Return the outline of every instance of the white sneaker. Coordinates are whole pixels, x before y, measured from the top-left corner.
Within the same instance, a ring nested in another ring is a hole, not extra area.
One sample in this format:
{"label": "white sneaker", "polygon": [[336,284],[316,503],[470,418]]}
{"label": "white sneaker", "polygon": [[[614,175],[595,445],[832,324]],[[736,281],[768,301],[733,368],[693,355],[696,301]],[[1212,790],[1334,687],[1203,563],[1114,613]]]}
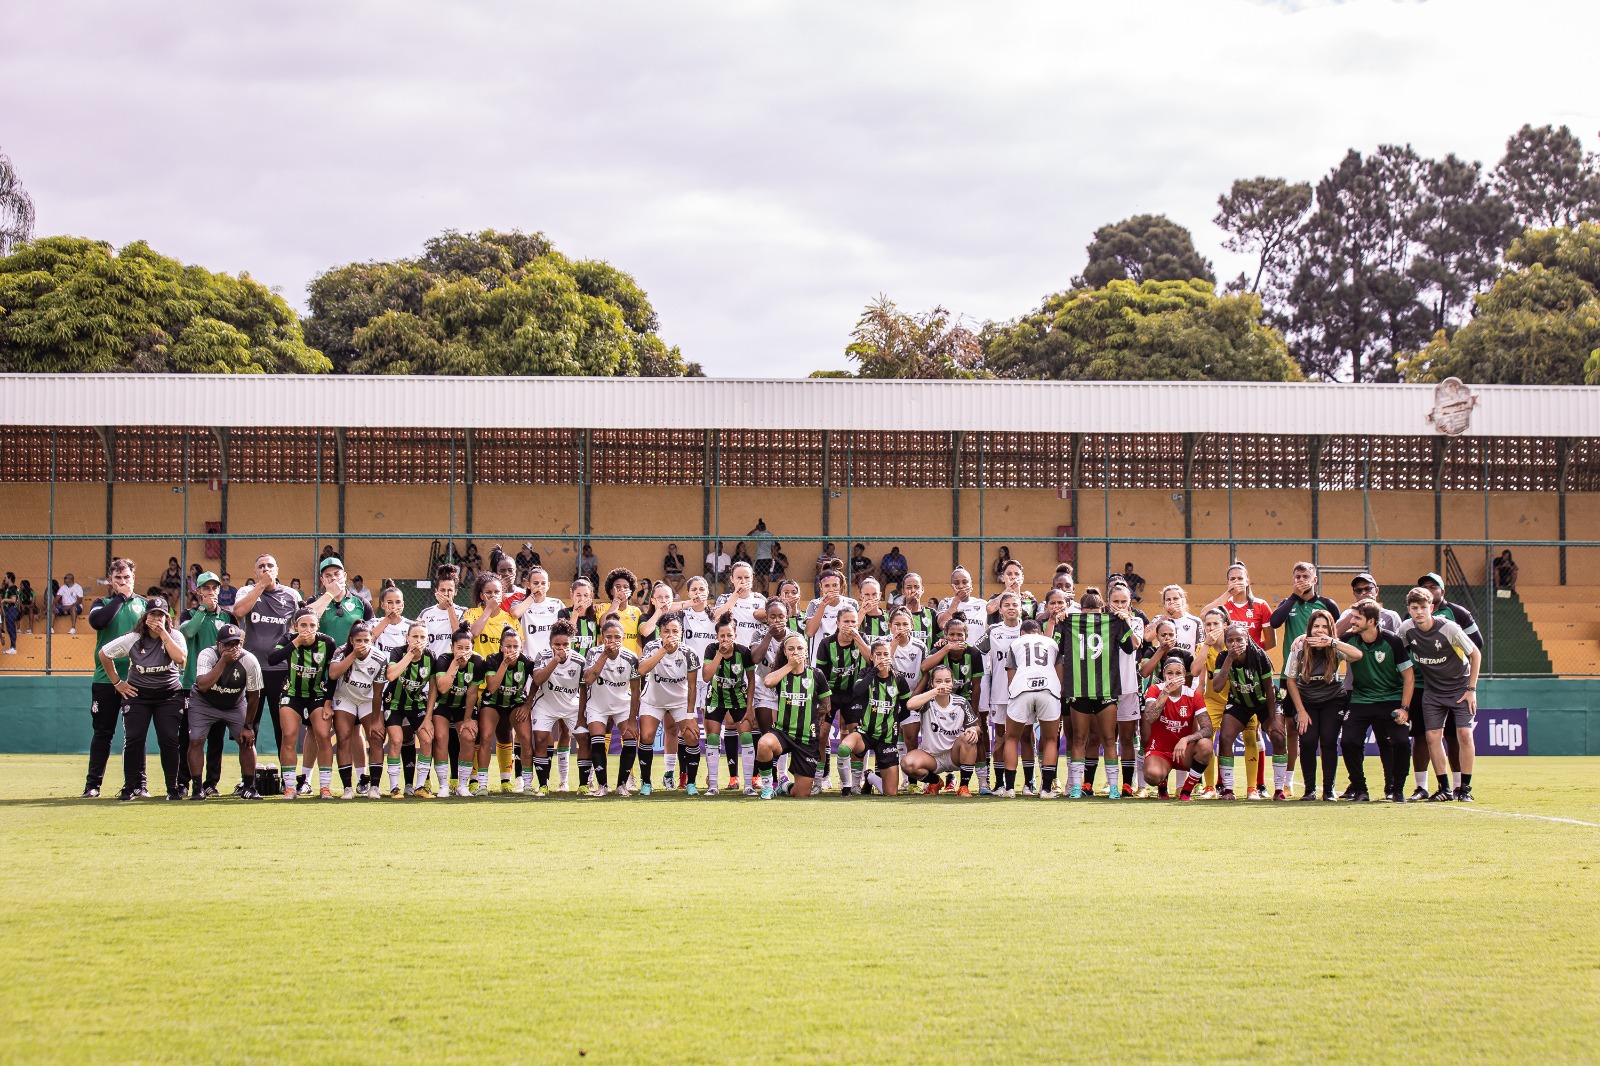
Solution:
{"label": "white sneaker", "polygon": [[472,794],[470,784],[463,782],[458,782],[458,786],[455,795],[461,798],[470,798]]}
{"label": "white sneaker", "polygon": [[1060,795],[1053,790],[1044,790],[1039,792],[1037,798],[1044,800],[1052,800],[1058,798]]}
{"label": "white sneaker", "polygon": [[346,787],[343,791],[341,797],[344,800],[352,800],[356,798],[356,793],[354,787]]}
{"label": "white sneaker", "polygon": [[69,627],[69,634],[75,634],[76,632],[75,627]]}
{"label": "white sneaker", "polygon": [[618,785],[614,791],[615,796],[625,798],[631,796],[633,793],[628,780],[625,780]]}
{"label": "white sneaker", "polygon": [[993,794],[997,797],[1005,799],[1012,799],[1016,798],[1016,793],[1015,789],[996,789]]}
{"label": "white sneaker", "polygon": [[6,649],[5,654],[17,654],[17,650],[14,646]]}
{"label": "white sneaker", "polygon": [[586,798],[601,798],[606,796],[610,793],[607,787],[602,785],[596,785],[583,795]]}
{"label": "white sneaker", "polygon": [[514,794],[523,794],[525,791],[525,783],[520,777],[513,780],[511,792]]}

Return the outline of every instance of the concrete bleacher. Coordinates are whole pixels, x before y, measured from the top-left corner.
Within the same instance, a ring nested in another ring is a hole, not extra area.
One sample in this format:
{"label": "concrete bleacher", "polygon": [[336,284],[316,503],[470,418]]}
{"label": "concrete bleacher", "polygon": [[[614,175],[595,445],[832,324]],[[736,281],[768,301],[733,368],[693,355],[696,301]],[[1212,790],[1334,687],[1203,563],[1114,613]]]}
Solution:
{"label": "concrete bleacher", "polygon": [[1600,676],[1600,585],[1519,585],[1515,599],[1519,600],[1555,674],[1567,676]]}

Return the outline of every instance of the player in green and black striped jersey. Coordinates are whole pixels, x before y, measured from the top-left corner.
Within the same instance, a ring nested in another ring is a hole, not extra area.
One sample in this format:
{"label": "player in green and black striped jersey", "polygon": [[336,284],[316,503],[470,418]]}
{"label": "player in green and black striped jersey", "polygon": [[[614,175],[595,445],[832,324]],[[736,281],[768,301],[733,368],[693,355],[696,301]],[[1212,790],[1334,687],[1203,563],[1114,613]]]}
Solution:
{"label": "player in green and black striped jersey", "polygon": [[761,684],[774,690],[777,698],[773,729],[762,736],[757,746],[755,769],[761,784],[760,796],[764,799],[774,798],[774,762],[782,755],[790,757],[791,795],[803,797],[811,794],[822,740],[817,725],[830,716],[830,695],[826,676],[808,663],[806,636],[791,633],[782,644],[783,661],[766,675]]}
{"label": "player in green and black striped jersey", "polygon": [[[1105,611],[1104,599],[1097,588],[1088,588],[1080,601],[1081,612],[1066,614],[1055,621],[1054,637],[1058,646],[1062,678],[1062,704],[1071,709],[1071,758],[1069,764],[1068,796],[1076,798],[1082,794],[1086,754],[1102,749],[1106,754],[1108,798],[1121,798],[1121,779],[1115,703],[1121,691],[1120,653],[1135,651],[1133,630],[1123,617]],[[1041,783],[1046,790],[1053,786],[1054,766],[1044,766]]]}
{"label": "player in green and black striped jersey", "polygon": [[842,790],[849,794],[854,787],[851,762],[843,747],[843,736],[854,730],[860,716],[853,704],[853,694],[856,682],[869,668],[868,646],[858,633],[858,611],[848,603],[840,606],[836,616],[836,632],[822,641],[817,653],[817,666],[829,680],[831,718],[820,726],[824,733],[824,752],[816,774],[817,789],[827,791],[830,767],[826,744],[832,732],[832,719],[836,716],[839,720],[840,748],[839,753],[839,772]]}
{"label": "player in green and black striped jersey", "polygon": [[453,732],[459,745],[457,796],[469,796],[477,743],[477,704],[482,692],[484,660],[473,652],[474,640],[469,629],[461,628],[452,636],[450,651],[435,657],[435,684],[437,691],[433,714],[433,753],[434,767],[439,779],[438,798],[448,798],[451,760],[450,741]]}
{"label": "player in green and black striped jersey", "polygon": [[900,722],[910,714],[906,705],[910,692],[907,682],[894,671],[891,649],[888,640],[878,640],[871,645],[869,671],[856,683],[852,696],[853,712],[859,717],[859,728],[841,739],[840,753],[848,752],[853,764],[858,764],[870,750],[874,760],[874,774],[861,774],[861,791],[865,793],[876,787],[889,796],[898,795],[899,767],[897,744]]}
{"label": "player in green and black striped jersey", "polygon": [[[508,626],[501,637],[500,650],[485,658],[483,692],[480,698],[476,776],[472,796],[487,796],[489,763],[501,719],[510,719],[517,740],[527,751],[532,752],[531,719],[528,711],[530,683],[534,668],[534,661],[522,654],[522,634]],[[512,791],[519,793],[524,790],[520,774],[514,782]]]}
{"label": "player in green and black striped jersey", "polygon": [[979,697],[984,671],[983,656],[967,642],[967,620],[959,613],[951,616],[943,631],[943,635],[939,645],[924,662],[924,671],[931,671],[935,665],[943,664],[951,670],[953,682],[953,694],[967,700],[976,709],[979,703]]}
{"label": "player in green and black striped jersey", "polygon": [[[427,650],[428,633],[426,623],[414,620],[407,629],[405,646],[390,651],[391,661],[385,672],[384,705],[386,736],[385,756],[390,798],[400,798],[404,793],[401,783],[403,746],[411,744],[431,712],[437,693],[433,682],[434,660]],[[425,786],[431,771],[431,756],[419,754],[416,780]],[[428,738],[422,737],[422,746],[426,747]],[[408,790],[415,793],[416,785]]]}
{"label": "player in green and black striped jersey", "polygon": [[327,671],[338,649],[331,638],[318,632],[317,615],[301,607],[290,616],[287,633],[267,656],[267,664],[273,666],[287,664],[286,677],[280,706],[277,710],[285,750],[291,750],[301,731],[305,732],[302,785],[313,761],[317,762],[320,788],[330,799],[333,762],[331,726],[332,716],[327,706],[332,691]]}
{"label": "player in green and black striped jersey", "polygon": [[1232,624],[1223,632],[1226,650],[1210,680],[1211,690],[1216,693],[1227,692],[1227,702],[1220,729],[1220,743],[1216,746],[1222,787],[1220,799],[1233,799],[1233,743],[1245,724],[1253,718],[1267,731],[1271,742],[1276,800],[1286,800],[1287,760],[1284,721],[1278,707],[1272,664],[1265,651],[1252,641],[1245,625]]}
{"label": "player in green and black striped jersey", "polygon": [[700,675],[707,686],[705,718],[706,738],[705,743],[708,796],[717,795],[719,774],[718,750],[725,750],[723,737],[727,737],[732,750],[729,756],[730,777],[736,780],[740,725],[750,719],[756,682],[754,659],[749,649],[736,642],[736,623],[730,613],[716,623],[716,642],[706,648]]}
{"label": "player in green and black striped jersey", "polygon": [[913,635],[927,647],[931,647],[940,635],[936,608],[922,600],[923,583],[919,573],[907,573],[902,584],[903,593],[899,606],[904,608],[910,615]]}

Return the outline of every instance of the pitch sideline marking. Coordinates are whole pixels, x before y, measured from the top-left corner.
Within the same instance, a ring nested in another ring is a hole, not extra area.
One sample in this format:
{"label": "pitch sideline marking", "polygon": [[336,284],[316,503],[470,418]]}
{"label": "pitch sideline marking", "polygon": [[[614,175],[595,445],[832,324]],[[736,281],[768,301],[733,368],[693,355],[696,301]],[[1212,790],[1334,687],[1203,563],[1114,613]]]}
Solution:
{"label": "pitch sideline marking", "polygon": [[1504,811],[1490,810],[1474,807],[1451,806],[1445,809],[1453,810],[1462,813],[1472,813],[1496,816],[1532,819],[1595,828],[1600,828],[1600,823],[1589,822],[1570,818]]}

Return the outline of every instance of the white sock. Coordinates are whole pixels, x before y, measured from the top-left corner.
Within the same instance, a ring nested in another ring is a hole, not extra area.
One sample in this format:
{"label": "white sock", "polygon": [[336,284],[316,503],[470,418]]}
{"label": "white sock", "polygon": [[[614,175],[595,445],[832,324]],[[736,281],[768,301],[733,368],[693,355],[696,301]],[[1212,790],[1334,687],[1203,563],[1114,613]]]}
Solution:
{"label": "white sock", "polygon": [[460,784],[465,785],[470,785],[474,775],[474,761],[470,758],[460,762],[459,761],[457,777]]}
{"label": "white sock", "polygon": [[1416,787],[1424,789],[1428,788],[1428,772],[1426,768],[1421,770],[1414,770],[1413,774]]}
{"label": "white sock", "polygon": [[748,745],[741,743],[740,751],[741,757],[741,774],[746,782],[751,781],[754,776],[755,750],[754,742]]}
{"label": "white sock", "polygon": [[559,779],[559,786],[563,791],[568,787],[569,764],[569,749],[564,747],[558,749],[557,756]]}
{"label": "white sock", "polygon": [[525,790],[532,790],[534,779],[534,771],[530,766],[526,766],[522,772],[521,777]]}
{"label": "white sock", "polygon": [[718,785],[720,765],[723,758],[723,752],[720,733],[714,735],[710,734],[706,735],[704,746],[705,757],[703,761],[706,769],[708,789],[716,789]]}
{"label": "white sock", "polygon": [[1452,787],[1458,788],[1461,786],[1462,776],[1460,771],[1451,772]]}
{"label": "white sock", "polygon": [[1273,769],[1274,787],[1278,790],[1286,790],[1289,777],[1289,769],[1286,764],[1282,763],[1274,762]]}
{"label": "white sock", "polygon": [[388,762],[386,767],[387,775],[391,789],[399,788],[404,766],[400,761]]}
{"label": "white sock", "polygon": [[1104,763],[1106,770],[1106,778],[1108,794],[1120,792],[1120,765],[1117,760],[1111,759]]}
{"label": "white sock", "polygon": [[884,789],[884,784],[881,775],[875,770],[865,773],[867,783],[873,786],[877,791],[882,792]]}
{"label": "white sock", "polygon": [[852,770],[850,754],[847,750],[836,753],[836,763],[842,788],[854,788],[854,778]]}
{"label": "white sock", "polygon": [[677,753],[669,753],[664,755],[664,774],[675,774],[678,761],[678,757]]}
{"label": "white sock", "polygon": [[318,773],[319,788],[326,789],[330,788],[332,777],[332,767],[327,768],[321,768]]}
{"label": "white sock", "polygon": [[1085,772],[1085,763],[1082,761],[1070,760],[1069,765],[1068,787],[1069,791],[1081,788],[1084,780]]}
{"label": "white sock", "polygon": [[487,768],[476,771],[476,785],[486,788],[487,786],[489,770]]}
{"label": "white sock", "polygon": [[1231,757],[1227,760],[1222,762],[1219,768],[1219,781],[1224,791],[1232,791],[1234,787],[1234,767]]}

